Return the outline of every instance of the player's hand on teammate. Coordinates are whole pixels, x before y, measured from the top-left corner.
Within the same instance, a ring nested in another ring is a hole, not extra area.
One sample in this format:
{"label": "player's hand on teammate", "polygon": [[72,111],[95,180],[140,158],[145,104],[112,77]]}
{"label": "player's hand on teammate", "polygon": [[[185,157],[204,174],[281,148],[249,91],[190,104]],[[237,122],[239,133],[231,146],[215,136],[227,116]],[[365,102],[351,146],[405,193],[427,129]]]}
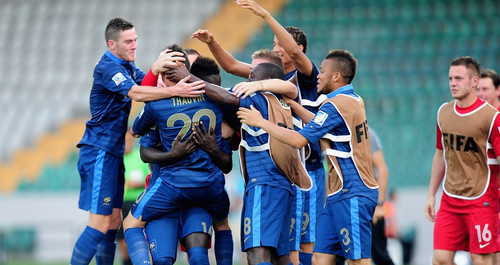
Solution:
{"label": "player's hand on teammate", "polygon": [[169,67],[176,67],[178,66],[185,61],[185,58],[184,58],[182,53],[176,51],[172,51],[168,49],[166,49],[160,53],[151,68],[152,73],[156,75],[157,75],[161,72],[167,71]]}
{"label": "player's hand on teammate", "polygon": [[178,82],[175,86],[167,88],[171,89],[173,94],[178,96],[181,97],[198,97],[206,91],[203,89],[206,85],[203,81],[199,81],[188,83],[190,76],[186,76]]}
{"label": "player's hand on teammate", "polygon": [[251,10],[254,14],[263,18],[267,15],[269,15],[269,12],[265,9],[263,8],[253,0],[237,0],[236,3],[243,8]]}
{"label": "player's hand on teammate", "polygon": [[216,141],[215,130],[213,126],[210,127],[208,133],[202,121],[193,124],[193,129],[192,127],[193,132],[192,134],[194,142],[203,150],[209,154],[214,154],[218,149],[217,143]]}
{"label": "player's hand on teammate", "polygon": [[177,159],[183,158],[185,156],[192,153],[196,148],[196,145],[192,137],[193,137],[192,133],[185,141],[182,141],[185,135],[184,134],[183,136],[181,131],[176,137],[172,144],[171,148],[169,152],[172,156],[172,158]]}
{"label": "player's hand on teammate", "polygon": [[428,196],[427,200],[424,207],[424,211],[427,219],[431,221],[432,222],[434,222],[436,218],[435,207],[435,197]]}
{"label": "player's hand on teammate", "polygon": [[250,109],[242,107],[240,107],[236,114],[241,123],[244,123],[248,125],[253,126],[259,127],[259,122],[263,120],[261,113],[251,105],[250,104]]}
{"label": "player's hand on teammate", "polygon": [[241,99],[245,99],[247,96],[251,95],[256,92],[263,88],[262,84],[259,80],[254,82],[241,82],[235,85],[233,89],[233,93],[236,97],[240,97],[241,95]]}
{"label": "player's hand on teammate", "polygon": [[205,29],[198,29],[198,30],[194,32],[191,36],[192,40],[194,38],[196,38],[203,42],[207,44],[211,44],[213,42],[214,38],[212,33]]}

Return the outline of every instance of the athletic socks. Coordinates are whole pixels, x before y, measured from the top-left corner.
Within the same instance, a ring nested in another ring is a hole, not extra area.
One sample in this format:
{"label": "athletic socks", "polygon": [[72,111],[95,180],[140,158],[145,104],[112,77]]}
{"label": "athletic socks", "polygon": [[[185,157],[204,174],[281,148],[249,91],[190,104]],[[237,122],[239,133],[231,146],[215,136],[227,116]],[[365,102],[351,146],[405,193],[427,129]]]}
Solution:
{"label": "athletic socks", "polygon": [[221,230],[219,231],[215,231],[215,242],[214,249],[217,265],[233,265],[233,241],[232,234],[231,230]]}
{"label": "athletic socks", "polygon": [[74,247],[72,255],[70,265],[87,265],[90,263],[96,252],[98,244],[102,241],[105,236],[105,234],[87,225],[85,229],[82,233],[78,239]]}
{"label": "athletic socks", "polygon": [[[272,263],[266,262],[261,262],[263,263],[259,263],[256,265],[272,265]],[[293,264],[293,263],[292,262],[292,264]]]}
{"label": "athletic socks", "polygon": [[313,254],[309,253],[301,252],[299,252],[299,259],[301,264],[306,265],[312,265],[312,258]]}
{"label": "athletic socks", "polygon": [[188,250],[189,262],[189,264],[204,265],[209,265],[208,251],[206,248],[200,247],[193,247]]}
{"label": "athletic socks", "polygon": [[159,260],[154,260],[154,265],[172,265],[174,262],[172,258],[162,257],[164,258],[157,259]]}
{"label": "athletic socks", "polygon": [[116,237],[117,230],[108,230],[108,231],[104,238],[99,244],[97,247],[97,250],[95,255],[96,259],[96,264],[99,265],[113,265],[115,255],[116,245],[115,239]]}
{"label": "athletic socks", "polygon": [[125,230],[124,235],[128,250],[130,258],[133,264],[151,264],[150,260],[149,251],[149,247],[142,228],[130,228]]}

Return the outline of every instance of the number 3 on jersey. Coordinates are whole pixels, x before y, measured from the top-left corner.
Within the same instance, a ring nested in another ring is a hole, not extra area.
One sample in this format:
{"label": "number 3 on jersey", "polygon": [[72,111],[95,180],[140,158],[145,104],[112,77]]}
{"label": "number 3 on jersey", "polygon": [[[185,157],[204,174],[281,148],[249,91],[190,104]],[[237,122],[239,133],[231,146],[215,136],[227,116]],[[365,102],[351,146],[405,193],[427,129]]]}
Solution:
{"label": "number 3 on jersey", "polygon": [[208,131],[210,127],[215,127],[216,121],[216,116],[214,112],[212,110],[208,109],[200,109],[194,114],[192,118],[190,118],[187,114],[183,113],[178,113],[171,115],[167,121],[167,127],[174,127],[175,123],[179,121],[183,122],[183,126],[180,132],[183,138],[187,133],[188,133],[191,128],[193,123],[199,122],[203,116],[205,116],[209,118],[209,125],[208,129],[206,126],[207,131]]}

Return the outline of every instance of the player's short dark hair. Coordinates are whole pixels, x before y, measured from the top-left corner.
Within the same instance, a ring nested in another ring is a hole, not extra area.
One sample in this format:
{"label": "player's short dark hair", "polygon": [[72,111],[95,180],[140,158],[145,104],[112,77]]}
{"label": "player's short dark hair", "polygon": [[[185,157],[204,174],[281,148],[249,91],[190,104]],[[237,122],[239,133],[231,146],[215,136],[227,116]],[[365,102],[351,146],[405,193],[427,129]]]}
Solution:
{"label": "player's short dark hair", "polygon": [[257,72],[261,73],[262,78],[265,79],[279,79],[283,80],[285,76],[285,74],[282,68],[281,68],[277,65],[273,63],[259,63],[252,71]]}
{"label": "player's short dark hair", "polygon": [[485,69],[481,70],[480,74],[480,78],[491,78],[496,90],[500,85],[500,78],[498,74],[495,70],[487,68],[488,69]]}
{"label": "player's short dark hair", "polygon": [[203,56],[199,56],[194,62],[191,66],[191,74],[207,82],[212,83],[217,85],[221,85],[221,80],[220,71],[219,67],[215,61],[211,58]]}
{"label": "player's short dark hair", "polygon": [[128,30],[134,28],[134,25],[130,22],[122,18],[112,18],[108,23],[105,30],[105,37],[106,43],[108,40],[112,40],[117,41],[120,33],[123,31]]}
{"label": "player's short dark hair", "polygon": [[187,48],[185,49],[184,49],[186,53],[186,54],[191,55],[200,55],[200,53],[196,50],[191,48]]}
{"label": "player's short dark hair", "polygon": [[334,61],[333,66],[333,70],[340,72],[342,76],[346,79],[347,83],[350,84],[354,78],[356,73],[357,64],[357,60],[352,53],[346,50],[337,49],[335,50],[330,50],[325,59],[329,60],[330,59]]}
{"label": "player's short dark hair", "polygon": [[166,47],[166,49],[168,49],[172,51],[175,51],[183,53],[183,58],[185,58],[184,65],[185,63],[185,65],[189,72],[191,68],[191,66],[189,60],[185,51],[180,45],[176,44],[172,44]]}
{"label": "player's short dark hair", "polygon": [[284,65],[282,60],[280,56],[273,51],[269,49],[261,49],[254,52],[251,57],[253,59],[263,59],[275,64],[281,67],[283,70],[284,72]]}
{"label": "player's short dark hair", "polygon": [[298,45],[302,45],[303,47],[303,53],[306,53],[307,49],[307,37],[305,33],[299,28],[294,26],[288,26],[284,28],[293,38],[297,44]]}
{"label": "player's short dark hair", "polygon": [[479,76],[480,72],[480,66],[479,64],[473,57],[469,56],[461,56],[463,57],[458,57],[453,59],[450,64],[450,66],[459,66],[461,65],[466,67],[469,72],[470,77],[477,76]]}

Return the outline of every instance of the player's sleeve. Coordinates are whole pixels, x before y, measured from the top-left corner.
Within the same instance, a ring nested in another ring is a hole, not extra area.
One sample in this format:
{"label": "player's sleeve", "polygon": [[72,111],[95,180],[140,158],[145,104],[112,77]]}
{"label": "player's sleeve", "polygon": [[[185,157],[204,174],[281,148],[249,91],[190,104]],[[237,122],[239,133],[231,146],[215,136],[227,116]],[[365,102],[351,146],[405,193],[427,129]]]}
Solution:
{"label": "player's sleeve", "polygon": [[326,134],[330,132],[336,128],[340,126],[346,126],[344,121],[334,105],[330,103],[325,103],[327,104],[322,105],[312,120],[303,127],[304,128],[298,132],[302,135],[310,142],[317,142]]}
{"label": "player's sleeve", "polygon": [[495,151],[495,156],[498,157],[500,156],[500,115],[497,113],[494,119],[492,129],[490,136],[490,141],[493,147],[494,153]]}
{"label": "player's sleeve", "polygon": [[158,80],[158,75],[154,75],[150,69],[143,79],[141,85],[146,86],[157,86]]}
{"label": "player's sleeve", "polygon": [[152,103],[146,103],[144,108],[143,110],[138,116],[134,122],[133,127],[133,129],[132,127],[134,133],[139,135],[143,135],[148,132],[148,131],[155,123],[157,118],[156,116],[156,112],[153,111]]}
{"label": "player's sleeve", "polygon": [[159,145],[159,136],[157,130],[153,128],[150,128],[149,131],[140,138],[139,144],[144,147],[149,148],[153,148]]}
{"label": "player's sleeve", "polygon": [[436,149],[443,150],[442,139],[442,133],[438,124],[436,124]]}
{"label": "player's sleeve", "polygon": [[105,88],[111,91],[127,97],[128,92],[132,86],[137,85],[137,84],[125,70],[117,65],[111,65],[105,69],[103,73],[103,84]]}
{"label": "player's sleeve", "polygon": [[319,71],[315,64],[311,61],[312,67],[313,68],[311,76],[307,76],[303,73],[297,72],[297,81],[301,89],[308,89],[306,90],[312,89],[316,90],[317,88],[317,77],[319,73]]}

